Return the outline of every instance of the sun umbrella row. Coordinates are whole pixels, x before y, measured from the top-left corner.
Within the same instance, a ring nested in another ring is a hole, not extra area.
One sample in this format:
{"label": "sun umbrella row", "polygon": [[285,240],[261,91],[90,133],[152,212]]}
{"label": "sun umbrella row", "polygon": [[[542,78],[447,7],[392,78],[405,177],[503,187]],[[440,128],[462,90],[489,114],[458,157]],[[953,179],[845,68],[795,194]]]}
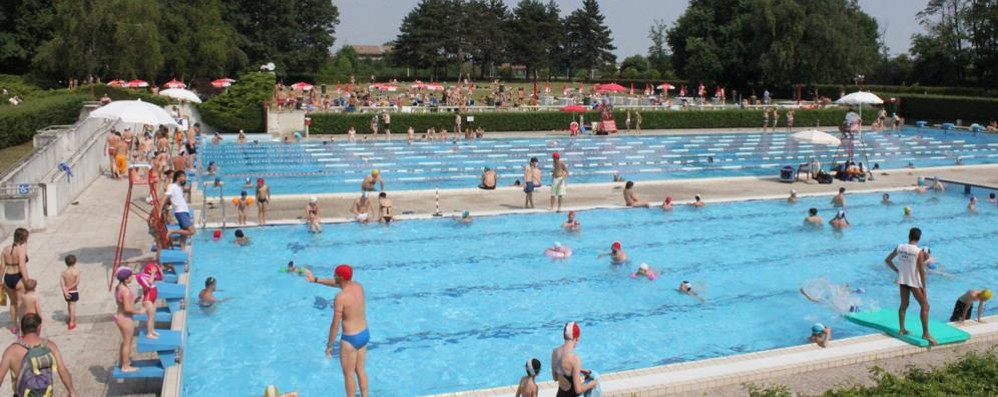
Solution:
{"label": "sun umbrella row", "polygon": [[[118,79],[108,82],[107,85],[112,86],[128,88],[145,88],[151,86],[148,82],[138,79],[127,81]],[[222,88],[230,86],[233,83],[237,81],[227,77],[214,80],[211,83],[212,86],[218,88]],[[172,79],[161,86],[167,89],[183,89],[188,88],[186,84],[175,79]]]}

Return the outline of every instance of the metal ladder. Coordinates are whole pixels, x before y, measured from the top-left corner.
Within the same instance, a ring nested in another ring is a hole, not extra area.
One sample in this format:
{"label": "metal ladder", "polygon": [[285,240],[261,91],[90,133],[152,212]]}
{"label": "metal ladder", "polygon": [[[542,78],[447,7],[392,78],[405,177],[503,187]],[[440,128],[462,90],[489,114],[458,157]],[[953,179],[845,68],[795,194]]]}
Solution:
{"label": "metal ladder", "polygon": [[202,186],[202,198],[203,196],[200,218],[200,225],[202,229],[206,228],[208,213],[208,193],[209,189],[213,189],[217,188],[218,192],[219,205],[221,208],[222,221],[221,222],[223,230],[226,226],[226,208],[227,206],[224,200],[224,183],[220,182],[216,185],[214,181],[205,181]]}

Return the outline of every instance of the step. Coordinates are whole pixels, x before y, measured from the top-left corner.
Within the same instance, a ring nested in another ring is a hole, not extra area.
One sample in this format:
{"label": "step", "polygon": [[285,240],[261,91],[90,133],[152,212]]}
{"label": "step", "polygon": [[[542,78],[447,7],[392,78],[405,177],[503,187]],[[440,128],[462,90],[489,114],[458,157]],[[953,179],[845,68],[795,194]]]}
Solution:
{"label": "step", "polygon": [[[160,323],[168,323],[172,321],[173,312],[167,307],[160,307],[156,309],[155,318],[155,322]],[[133,319],[140,322],[144,323],[147,319],[147,315],[145,313],[133,315]]]}
{"label": "step", "polygon": [[141,353],[146,352],[155,352],[158,354],[160,363],[163,368],[167,368],[173,366],[176,362],[176,350],[180,347],[181,337],[180,331],[176,331],[163,329],[156,329],[161,335],[155,339],[150,339],[146,337],[145,329],[140,329],[137,345],[137,351]]}
{"label": "step", "polygon": [[163,250],[159,253],[159,262],[162,264],[186,264],[189,259],[189,255],[186,251],[175,249],[169,249]]}
{"label": "step", "polygon": [[165,282],[157,282],[156,287],[158,291],[158,297],[167,300],[182,300],[186,292],[186,285],[182,284],[177,284]]}
{"label": "step", "polygon": [[138,360],[132,361],[132,365],[138,368],[138,371],[125,373],[121,372],[120,367],[114,367],[113,378],[118,379],[129,379],[152,378],[163,378],[165,370],[160,361],[161,360]]}

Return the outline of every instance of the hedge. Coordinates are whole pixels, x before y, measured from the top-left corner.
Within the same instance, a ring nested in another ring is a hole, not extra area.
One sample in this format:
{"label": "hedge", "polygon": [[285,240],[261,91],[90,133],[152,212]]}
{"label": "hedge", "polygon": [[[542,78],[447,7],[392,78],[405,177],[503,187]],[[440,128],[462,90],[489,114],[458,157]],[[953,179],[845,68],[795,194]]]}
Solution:
{"label": "hedge", "polygon": [[963,97],[951,96],[917,95],[900,95],[900,101],[901,113],[906,119],[908,123],[912,123],[916,120],[921,120],[945,122],[953,122],[960,118],[965,126],[975,122],[984,125],[998,118],[998,98]]}
{"label": "hedge", "polygon": [[0,149],[24,143],[31,140],[37,130],[52,125],[71,124],[77,121],[81,110],[82,103],[90,98],[86,95],[80,94],[69,94],[67,95],[55,95],[37,98],[17,106],[0,108]]}
{"label": "hedge", "polygon": [[[692,110],[672,111],[662,110],[641,112],[643,129],[748,128],[757,128],[761,126],[762,114],[760,110]],[[487,131],[539,131],[566,130],[576,114],[561,112],[489,112],[485,113],[466,113],[461,116],[474,116],[474,123],[463,122],[462,127],[481,127]],[[321,113],[312,115],[311,134],[344,134],[352,126],[359,132],[369,132],[372,113]],[[427,113],[405,114],[394,113],[392,117],[393,133],[404,133],[411,125],[418,134],[432,128],[453,130],[455,113]],[[843,119],[846,111],[843,107],[815,110],[798,110],[795,117],[797,126],[821,125],[828,126],[838,125]],[[626,117],[626,111],[616,111],[614,115],[619,128],[623,128]],[[599,115],[595,112],[586,112],[583,117],[588,121],[595,120]],[[785,118],[781,115],[780,126],[785,125]],[[638,116],[632,114],[632,127]]]}
{"label": "hedge", "polygon": [[271,99],[276,78],[272,73],[258,72],[251,72],[238,77],[238,83],[231,86],[224,92],[211,98],[198,107],[200,113],[206,124],[211,126],[221,132],[236,132],[240,130],[255,131],[266,131],[265,124],[264,103]]}
{"label": "hedge", "polygon": [[[984,89],[971,87],[938,87],[916,86],[869,85],[859,86],[853,85],[817,84],[810,88],[817,88],[820,95],[829,97],[834,99],[838,98],[841,92],[849,93],[862,90],[882,93],[887,96],[896,96],[902,94],[935,95],[961,96],[968,97],[998,97],[998,91],[989,91]],[[805,91],[805,97],[810,98],[809,94]]]}

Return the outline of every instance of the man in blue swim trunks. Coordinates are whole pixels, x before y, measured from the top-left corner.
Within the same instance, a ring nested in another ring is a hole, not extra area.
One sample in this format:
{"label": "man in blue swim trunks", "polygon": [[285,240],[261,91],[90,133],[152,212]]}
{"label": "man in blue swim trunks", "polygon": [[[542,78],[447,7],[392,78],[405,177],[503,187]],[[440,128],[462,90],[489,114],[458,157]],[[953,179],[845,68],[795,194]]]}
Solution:
{"label": "man in blue swim trunks", "polygon": [[[194,224],[184,192],[184,187],[187,181],[187,175],[182,169],[173,173],[173,183],[167,188],[166,195],[170,203],[172,211],[178,222],[180,229],[171,232],[170,234],[179,234],[181,237],[181,244],[185,243],[187,237],[194,235],[195,231]],[[167,200],[160,200],[158,213],[162,214]]]}
{"label": "man in blue swim trunks", "polygon": [[334,279],[319,279],[306,270],[306,277],[307,281],[341,289],[334,299],[334,314],[325,351],[327,358],[332,358],[333,345],[341,322],[343,334],[340,343],[340,359],[345,382],[346,396],[354,396],[358,383],[362,397],[368,397],[368,382],[365,368],[366,346],[370,338],[367,326],[365,311],[366,304],[362,285],[352,281],[352,269],[349,265],[341,264],[334,269]]}

